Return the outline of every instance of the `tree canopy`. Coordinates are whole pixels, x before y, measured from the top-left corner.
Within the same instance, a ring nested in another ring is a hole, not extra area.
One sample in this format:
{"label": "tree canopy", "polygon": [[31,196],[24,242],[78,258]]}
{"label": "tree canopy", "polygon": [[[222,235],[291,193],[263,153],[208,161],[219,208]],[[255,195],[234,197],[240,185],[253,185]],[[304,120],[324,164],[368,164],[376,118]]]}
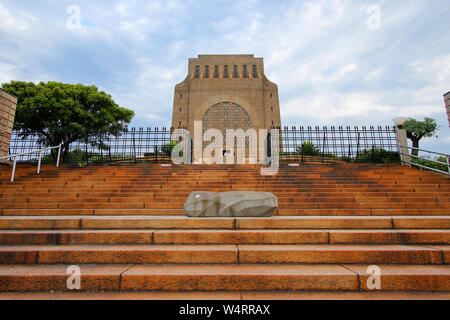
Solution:
{"label": "tree canopy", "polygon": [[68,84],[56,82],[41,82],[37,84],[30,82],[12,81],[2,85],[2,89],[18,97],[14,127],[21,137],[34,136],[38,137],[38,142],[45,146],[52,146],[63,145],[63,157],[67,157],[69,145],[73,142],[80,141],[105,148],[101,138],[107,134],[116,135],[125,129],[135,114],[132,110],[120,107],[115,103],[111,96],[100,90],[95,86],[88,86],[80,84]]}
{"label": "tree canopy", "polygon": [[[407,133],[407,137],[413,142],[413,148],[419,148],[419,141],[424,137],[432,137],[435,133],[438,128],[437,124],[435,120],[431,118],[425,118],[425,121],[418,121],[415,119],[409,118],[411,119],[406,120],[403,126]],[[418,156],[418,150],[413,149],[412,154]]]}

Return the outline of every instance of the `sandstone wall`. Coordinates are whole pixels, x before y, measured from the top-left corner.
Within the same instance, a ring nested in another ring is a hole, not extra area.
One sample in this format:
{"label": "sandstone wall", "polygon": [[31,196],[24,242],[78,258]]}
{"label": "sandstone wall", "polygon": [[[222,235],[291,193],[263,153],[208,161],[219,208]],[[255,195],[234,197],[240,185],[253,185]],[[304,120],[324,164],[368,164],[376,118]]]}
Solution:
{"label": "sandstone wall", "polygon": [[446,108],[449,124],[449,128],[450,126],[450,92],[449,92],[445,94],[444,97]]}
{"label": "sandstone wall", "polygon": [[13,126],[17,102],[17,98],[0,89],[0,157],[8,155],[9,148],[11,135]]}
{"label": "sandstone wall", "polygon": [[[198,58],[189,59],[188,74],[185,80],[175,87],[172,123],[173,128],[187,128],[194,136],[194,121],[202,121],[205,112],[216,103],[229,102],[237,104],[246,110],[250,117],[253,129],[269,129],[273,126],[277,127],[281,126],[278,90],[277,85],[269,81],[264,73],[263,58],[256,58],[252,55],[199,55]],[[228,77],[225,69],[228,68]]]}

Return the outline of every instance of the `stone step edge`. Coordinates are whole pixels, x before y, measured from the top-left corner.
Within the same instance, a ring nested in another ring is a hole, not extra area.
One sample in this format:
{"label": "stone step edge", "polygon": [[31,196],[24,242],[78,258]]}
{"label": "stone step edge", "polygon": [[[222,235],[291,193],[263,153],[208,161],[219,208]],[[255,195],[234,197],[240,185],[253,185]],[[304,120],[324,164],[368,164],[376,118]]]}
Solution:
{"label": "stone step edge", "polygon": [[[292,224],[298,222],[303,223],[307,222],[311,225],[306,228],[303,224],[300,228],[314,230],[333,229],[329,224],[336,221],[355,225],[347,225],[347,230],[361,229],[361,223],[370,224],[374,227],[367,229],[391,229],[395,230],[402,229],[445,229],[450,228],[450,215],[434,216],[322,216],[277,216],[269,218],[189,218],[185,216],[137,216],[133,215],[125,216],[90,216],[82,215],[72,216],[0,216],[0,224],[5,226],[13,223],[13,226],[2,230],[38,230],[43,229],[50,230],[73,229],[79,230],[94,229],[91,222],[104,223],[94,230],[105,229],[105,224],[116,224],[115,228],[111,226],[107,230],[129,229],[158,229],[171,230],[180,228],[169,224],[175,222],[185,222],[202,224],[201,228],[208,229],[254,230],[254,229],[273,230],[295,229],[299,228],[292,228]],[[137,228],[136,222],[143,223],[147,221],[152,224]],[[28,227],[19,229],[19,224],[27,223]],[[31,228],[31,224],[38,224],[38,226]],[[126,227],[125,223],[134,224]],[[161,226],[161,223],[166,223],[166,226]],[[157,228],[153,223],[158,223]],[[290,225],[285,227],[283,223]],[[328,223],[323,226],[324,221]],[[437,222],[439,228],[435,227]],[[86,222],[91,225],[86,226]],[[417,228],[417,224],[422,225]]]}
{"label": "stone step edge", "polygon": [[[138,265],[129,264],[125,265],[79,265],[82,277],[81,283],[83,291],[150,291],[192,291],[196,290],[217,291],[262,291],[290,290],[315,291],[371,291],[368,287],[371,270],[367,264],[351,265],[343,264],[279,265]],[[378,265],[380,273],[381,291],[427,291],[436,292],[441,291],[450,292],[450,274],[448,266],[414,265]],[[9,265],[0,267],[0,291],[67,291],[67,280],[70,274],[66,272],[69,265]]]}
{"label": "stone step edge", "polygon": [[312,291],[203,291],[142,291],[90,292],[81,292],[74,291],[70,292],[0,292],[0,300],[105,300],[179,300],[200,301],[223,300],[231,301],[252,300],[250,301],[279,300],[355,300],[359,301],[376,300],[450,300],[450,292],[420,292],[416,291],[410,292],[401,291],[383,292],[376,291],[366,292]]}

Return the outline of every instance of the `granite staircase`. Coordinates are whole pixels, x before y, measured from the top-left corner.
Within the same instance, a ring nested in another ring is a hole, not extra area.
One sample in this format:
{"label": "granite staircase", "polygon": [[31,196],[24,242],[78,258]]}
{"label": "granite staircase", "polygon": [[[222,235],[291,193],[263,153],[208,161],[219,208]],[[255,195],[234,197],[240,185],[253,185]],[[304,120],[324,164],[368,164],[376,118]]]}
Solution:
{"label": "granite staircase", "polygon": [[[87,299],[91,298],[202,299],[363,298],[450,298],[450,179],[445,176],[400,166],[334,164],[326,165],[281,166],[277,175],[262,176],[257,165],[221,166],[214,165],[184,166],[139,165],[76,168],[43,166],[40,176],[35,173],[35,167],[18,166],[14,183],[9,182],[10,169],[0,167],[0,299],[49,298]],[[272,218],[187,218],[182,208],[189,194],[195,191],[270,191],[279,198],[279,209]],[[81,290],[69,290],[67,267],[77,265],[81,271]],[[381,289],[368,287],[368,266],[377,265],[381,273]]]}

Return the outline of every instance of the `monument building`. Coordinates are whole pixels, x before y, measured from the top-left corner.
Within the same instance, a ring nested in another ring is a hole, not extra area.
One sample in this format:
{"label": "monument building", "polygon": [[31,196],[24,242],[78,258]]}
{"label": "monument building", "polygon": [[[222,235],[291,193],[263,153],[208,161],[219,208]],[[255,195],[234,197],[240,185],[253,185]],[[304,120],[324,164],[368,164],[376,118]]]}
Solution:
{"label": "monument building", "polygon": [[[12,131],[14,122],[17,100],[17,98],[1,89],[0,90],[0,158],[8,155],[9,148],[11,136]],[[4,160],[0,160],[0,162],[7,162]]]}
{"label": "monument building", "polygon": [[172,123],[172,128],[186,128],[191,134],[193,139],[195,139],[194,121],[201,121],[203,132],[211,128],[219,129],[226,138],[226,129],[241,129],[245,131],[250,128],[257,130],[265,129],[269,131],[273,127],[281,127],[278,87],[265,76],[263,58],[256,58],[252,55],[198,55],[198,57],[189,59],[187,76],[184,81],[175,86]]}
{"label": "monument building", "polygon": [[450,128],[450,91],[448,92],[444,95],[444,98],[446,107],[447,117],[448,115],[449,126]]}

